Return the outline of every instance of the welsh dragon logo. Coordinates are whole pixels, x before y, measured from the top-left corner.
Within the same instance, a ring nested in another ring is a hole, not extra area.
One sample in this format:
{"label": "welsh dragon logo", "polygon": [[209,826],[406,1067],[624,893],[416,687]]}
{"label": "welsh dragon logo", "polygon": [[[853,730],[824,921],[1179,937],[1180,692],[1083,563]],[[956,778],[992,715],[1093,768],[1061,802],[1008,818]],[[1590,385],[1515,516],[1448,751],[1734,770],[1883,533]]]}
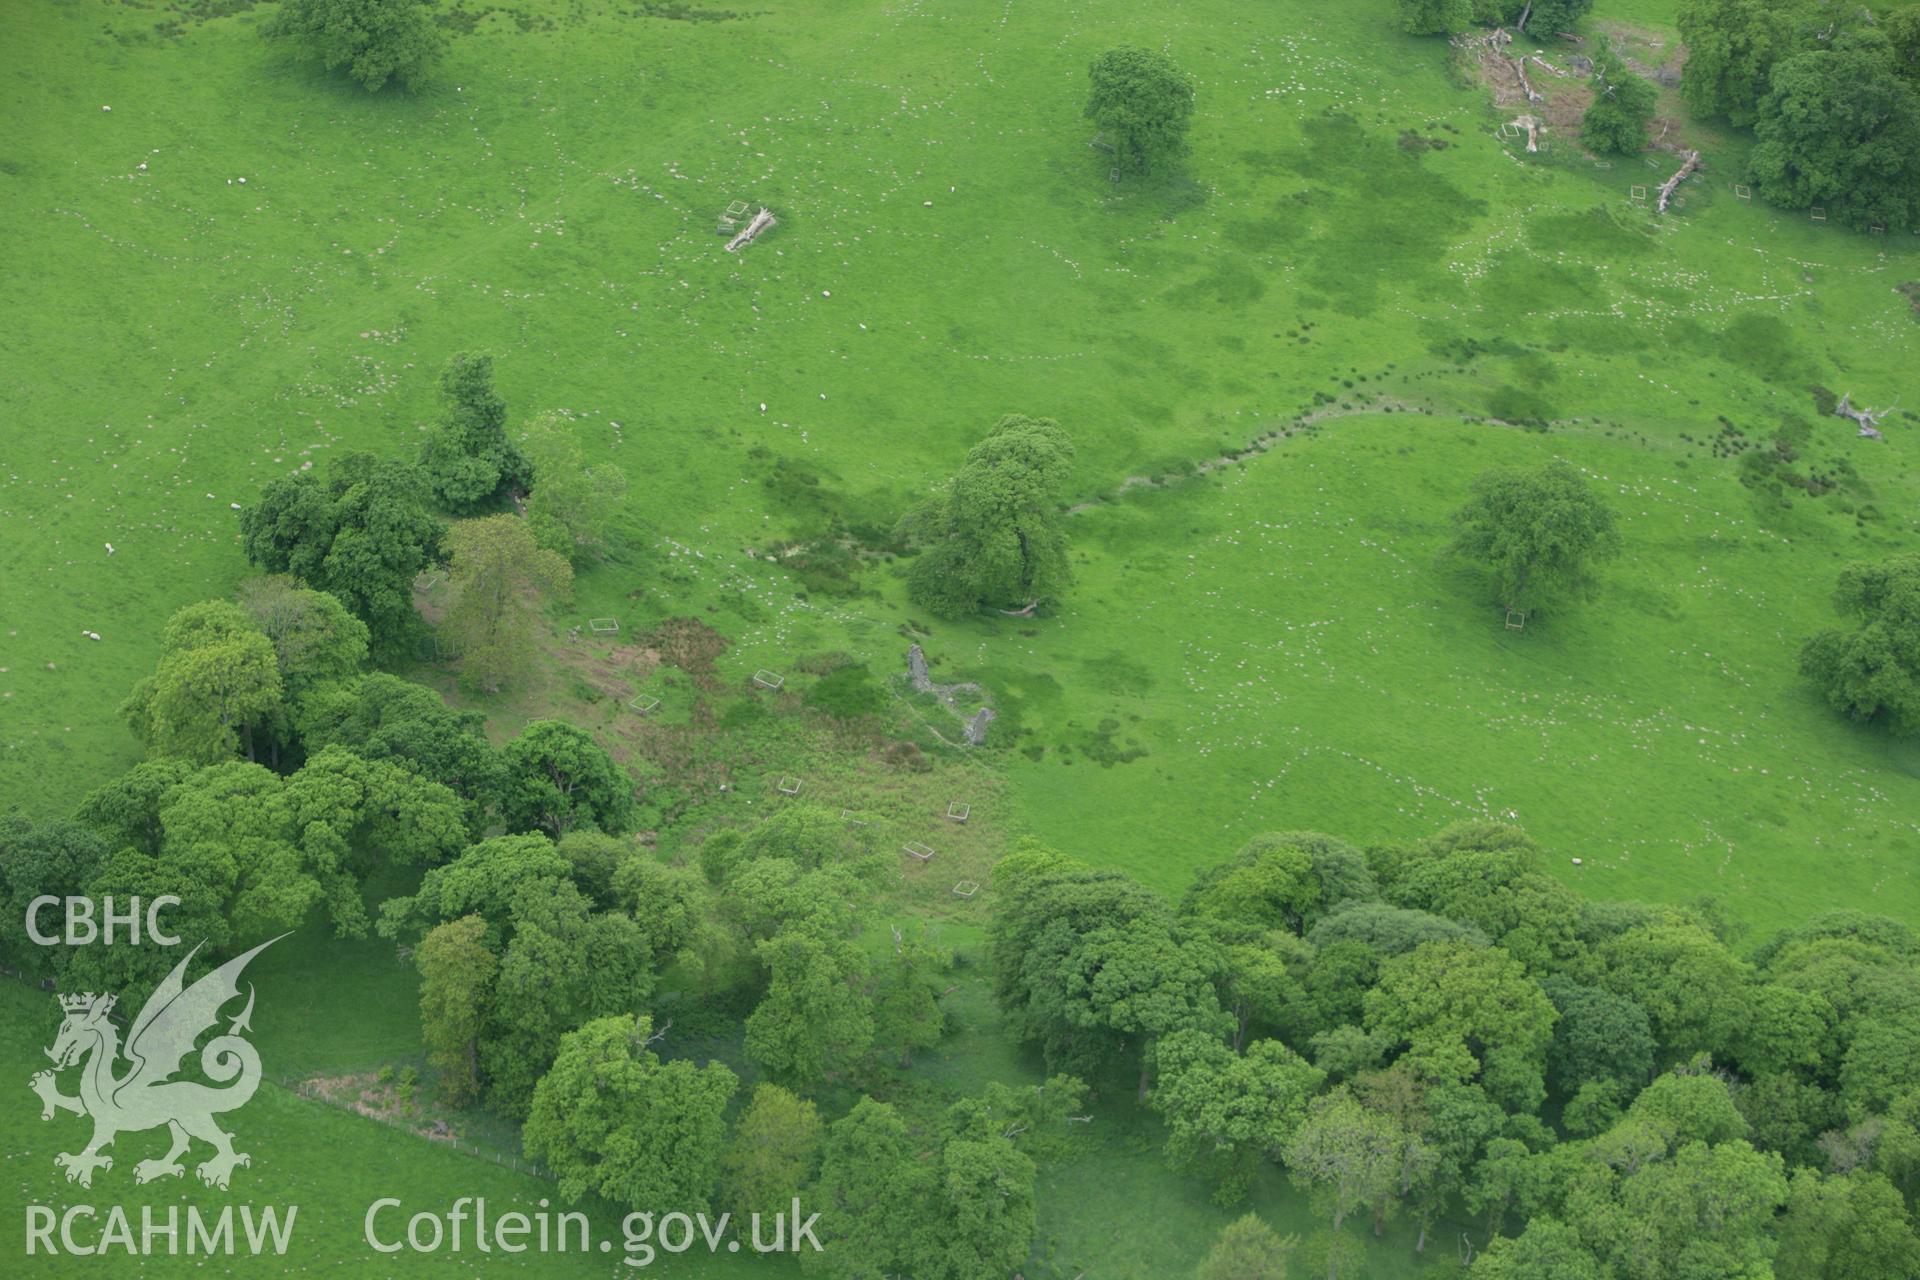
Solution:
{"label": "welsh dragon logo", "polygon": [[[95,1169],[112,1169],[113,1159],[101,1152],[120,1134],[168,1126],[172,1146],[163,1158],[142,1160],[135,1167],[136,1183],[184,1174],[180,1158],[196,1138],[214,1147],[213,1156],[196,1167],[201,1181],[226,1190],[233,1168],[251,1162],[213,1118],[243,1105],[255,1094],[262,1072],[257,1050],[239,1034],[248,1030],[254,1001],[250,983],[245,1008],[200,1050],[199,1064],[203,1075],[223,1088],[173,1078],[201,1035],[218,1023],[222,1006],[239,995],[238,979],[246,964],[278,938],[249,950],[186,987],[183,976],[199,945],[172,970],[150,997],[128,1029],[124,1051],[111,1015],[114,995],[70,994],[59,997],[65,1016],[53,1046],[46,1050],[55,1068],[35,1073],[29,1084],[43,1102],[42,1120],[51,1119],[57,1109],[93,1118],[93,1137],[80,1152],[56,1154],[55,1166],[65,1169],[67,1179],[89,1188]],[[83,1061],[78,1097],[59,1093],[55,1074]],[[132,1066],[118,1073],[122,1055]]]}

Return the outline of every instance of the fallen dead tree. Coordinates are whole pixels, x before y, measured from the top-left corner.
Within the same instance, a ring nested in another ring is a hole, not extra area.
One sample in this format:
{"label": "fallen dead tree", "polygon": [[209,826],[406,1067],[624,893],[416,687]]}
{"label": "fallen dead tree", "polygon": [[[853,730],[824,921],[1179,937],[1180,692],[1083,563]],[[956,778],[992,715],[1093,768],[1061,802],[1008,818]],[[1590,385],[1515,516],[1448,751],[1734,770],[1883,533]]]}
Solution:
{"label": "fallen dead tree", "polygon": [[1540,123],[1534,116],[1527,114],[1518,117],[1511,122],[1512,126],[1525,129],[1527,136],[1527,144],[1525,149],[1529,152],[1538,152],[1538,138]]}
{"label": "fallen dead tree", "polygon": [[1855,422],[1861,429],[1861,435],[1871,434],[1878,436],[1877,428],[1879,421],[1891,412],[1890,408],[1877,411],[1853,408],[1850,402],[1850,391],[1841,397],[1834,411],[1835,415],[1847,418]]}
{"label": "fallen dead tree", "polygon": [[1684,162],[1679,170],[1660,186],[1658,191],[1657,212],[1664,213],[1675,191],[1681,182],[1698,169],[1700,163],[1698,151],[1689,151],[1684,154]]}
{"label": "fallen dead tree", "polygon": [[1528,102],[1536,102],[1541,100],[1541,95],[1535,91],[1526,73],[1524,59],[1516,58],[1508,61],[1517,79]]}
{"label": "fallen dead tree", "polygon": [[735,235],[725,246],[726,251],[733,252],[750,243],[766,230],[777,224],[777,219],[763,206],[755,215],[748,225]]}

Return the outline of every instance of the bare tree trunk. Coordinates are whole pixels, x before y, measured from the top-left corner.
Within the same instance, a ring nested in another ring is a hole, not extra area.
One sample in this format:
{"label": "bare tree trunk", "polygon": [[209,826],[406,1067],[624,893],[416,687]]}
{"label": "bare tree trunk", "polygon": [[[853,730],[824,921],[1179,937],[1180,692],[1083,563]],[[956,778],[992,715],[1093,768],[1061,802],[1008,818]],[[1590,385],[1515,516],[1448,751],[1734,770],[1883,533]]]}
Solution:
{"label": "bare tree trunk", "polygon": [[1835,415],[1850,419],[1862,428],[1862,434],[1866,434],[1876,428],[1879,420],[1892,410],[1875,411],[1853,408],[1850,404],[1850,391],[1843,394],[1834,411]]}
{"label": "bare tree trunk", "polygon": [[749,224],[731,239],[725,247],[726,251],[733,252],[750,243],[766,230],[777,224],[777,220],[764,206],[756,214]]}
{"label": "bare tree trunk", "polygon": [[1532,102],[1540,101],[1541,97],[1533,88],[1525,70],[1524,61],[1516,58],[1508,60],[1523,90],[1527,101]]}
{"label": "bare tree trunk", "polygon": [[1683,166],[1659,188],[1657,212],[1664,213],[1676,188],[1699,167],[1699,155],[1697,151],[1690,151],[1685,153]]}

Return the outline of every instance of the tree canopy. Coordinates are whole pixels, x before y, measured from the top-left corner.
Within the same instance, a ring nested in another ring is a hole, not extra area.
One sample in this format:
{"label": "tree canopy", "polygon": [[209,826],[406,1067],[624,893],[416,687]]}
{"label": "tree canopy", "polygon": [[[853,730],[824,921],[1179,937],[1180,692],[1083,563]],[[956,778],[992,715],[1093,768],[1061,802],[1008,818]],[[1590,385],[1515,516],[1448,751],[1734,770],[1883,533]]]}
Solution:
{"label": "tree canopy", "polygon": [[1884,723],[1902,735],[1920,732],[1920,554],[1910,553],[1879,562],[1850,565],[1842,570],[1835,593],[1835,610],[1854,623],[1852,630],[1826,629],[1811,637],[1801,649],[1800,668],[1834,708],[1857,720]]}
{"label": "tree canopy", "polygon": [[562,1036],[553,1064],[540,1079],[523,1132],[524,1149],[531,1158],[545,1162],[558,1178],[562,1196],[575,1200],[591,1192],[622,1205],[657,1211],[666,1206],[688,1213],[707,1208],[727,1136],[723,1113],[739,1082],[731,1069],[716,1061],[699,1068],[684,1060],[663,1061],[647,1046],[654,1029],[650,1018],[602,1017]]}
{"label": "tree canopy", "polygon": [[440,630],[452,643],[462,677],[489,692],[497,692],[510,678],[531,668],[544,616],[540,607],[549,599],[569,596],[573,573],[565,557],[538,545],[527,520],[510,513],[454,522],[443,540],[449,559],[448,603]]}
{"label": "tree canopy", "polygon": [[1098,126],[1112,150],[1116,166],[1128,173],[1158,173],[1169,169],[1188,153],[1187,135],[1194,107],[1194,82],[1165,53],[1123,45],[1098,56],[1090,67],[1090,91],[1084,114]]}
{"label": "tree canopy", "polygon": [[915,602],[943,616],[961,616],[989,609],[1024,610],[1055,597],[1072,581],[1059,499],[1074,455],[1065,433],[1051,420],[1008,416],[972,449],[946,492],[902,521],[902,536],[922,547],[908,574],[908,588]]}
{"label": "tree canopy", "polygon": [[1792,50],[1796,41],[1792,7],[1772,0],[1681,0],[1675,17],[1689,54],[1680,89],[1688,105],[1698,114],[1723,116],[1736,125],[1751,125],[1757,117],[1760,101],[1767,95],[1773,64]]}
{"label": "tree canopy", "polygon": [[420,86],[448,43],[436,23],[436,0],[283,0],[278,13],[265,29],[268,35],[296,42],[308,56],[321,61],[328,71],[343,69],[350,78],[372,93],[395,81],[408,90]]}
{"label": "tree canopy", "polygon": [[825,1126],[814,1103],[770,1082],[755,1087],[750,1102],[738,1118],[720,1166],[725,1208],[743,1221],[756,1212],[770,1218],[786,1210],[813,1177],[819,1161]]}
{"label": "tree canopy", "polygon": [[1396,15],[1399,29],[1408,34],[1419,35],[1437,34],[1450,35],[1466,30],[1476,18],[1476,0],[1396,0]]}
{"label": "tree canopy", "polygon": [[1597,48],[1593,60],[1592,84],[1594,96],[1582,119],[1581,136],[1583,144],[1593,151],[1612,154],[1631,154],[1647,146],[1647,125],[1656,107],[1657,91],[1650,82],[1631,72],[1619,56],[1603,46]]}
{"label": "tree canopy", "polygon": [[210,601],[184,607],[169,620],[163,639],[162,654],[154,675],[140,682],[120,710],[134,732],[156,755],[176,755],[205,765],[233,757],[238,749],[254,759],[256,729],[266,727],[281,711],[283,685],[274,645],[240,606],[223,601]]}
{"label": "tree canopy", "polygon": [[1842,31],[1827,44],[1785,57],[1771,70],[1768,92],[1758,105],[1754,127],[1757,143],[1749,163],[1754,184],[1769,201],[1788,209],[1823,206],[1831,220],[1856,228],[1879,226],[1901,232],[1920,224],[1920,89],[1897,73],[1894,49],[1881,31]]}
{"label": "tree canopy", "polygon": [[533,417],[520,430],[520,450],[530,471],[533,489],[526,506],[527,519],[540,546],[563,555],[576,566],[605,557],[611,545],[611,532],[627,490],[627,473],[611,461],[588,462],[580,437],[581,425],[569,417],[550,413]]}
{"label": "tree canopy", "polygon": [[250,561],[271,573],[288,573],[312,588],[330,593],[367,626],[371,651],[381,658],[399,656],[422,630],[412,602],[414,580],[438,552],[442,530],[424,474],[413,465],[356,452],[337,459],[322,481],[313,471],[299,471],[267,483],[258,502],[240,512],[243,547]]}
{"label": "tree canopy", "polygon": [[1195,1273],[1195,1280],[1286,1280],[1288,1261],[1298,1243],[1297,1237],[1282,1237],[1255,1214],[1249,1213],[1228,1224],[1222,1231]]}
{"label": "tree canopy", "polygon": [[423,444],[420,463],[441,505],[457,515],[472,515],[526,490],[532,481],[532,469],[506,432],[507,405],[494,389],[491,356],[458,353],[450,359],[439,380],[444,414]]}
{"label": "tree canopy", "polygon": [[1470,498],[1456,516],[1460,529],[1454,548],[1459,554],[1487,565],[1495,572],[1497,597],[1507,609],[1524,613],[1562,602],[1591,589],[1595,564],[1617,552],[1620,541],[1613,512],[1598,498],[1576,469],[1556,458],[1534,469],[1503,468],[1485,473],[1474,482]]}
{"label": "tree canopy", "polygon": [[620,766],[585,731],[556,720],[532,721],[503,751],[504,777],[500,810],[502,821],[513,831],[544,831],[557,838],[583,823],[615,835],[629,830],[633,813],[632,783]]}

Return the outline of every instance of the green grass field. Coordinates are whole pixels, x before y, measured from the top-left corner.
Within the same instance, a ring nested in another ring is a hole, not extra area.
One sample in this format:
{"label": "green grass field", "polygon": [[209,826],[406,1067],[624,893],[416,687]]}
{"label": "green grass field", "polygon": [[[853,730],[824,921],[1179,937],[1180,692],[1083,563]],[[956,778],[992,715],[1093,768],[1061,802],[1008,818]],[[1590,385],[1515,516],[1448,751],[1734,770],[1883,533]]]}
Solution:
{"label": "green grass field", "polygon": [[[1671,163],[1592,165],[1566,137],[1531,159],[1495,135],[1502,118],[1435,41],[1387,32],[1388,4],[963,0],[766,0],[725,21],[667,20],[599,0],[520,0],[480,10],[427,90],[371,96],[295,63],[259,36],[265,4],[15,0],[0,11],[0,226],[10,252],[0,350],[0,803],[55,815],[137,757],[113,708],[153,662],[167,614],[243,577],[234,510],[272,476],[353,448],[411,455],[452,351],[489,351],[515,415],[559,409],[633,478],[623,552],[582,577],[559,626],[614,615],[627,634],[694,613],[729,635],[727,680],[833,648],[898,672],[913,623],[941,678],[980,680],[1005,713],[989,752],[998,821],[1172,891],[1258,830],[1317,827],[1360,841],[1417,835],[1468,815],[1514,816],[1586,894],[1675,900],[1712,892],[1756,929],[1848,904],[1920,921],[1920,750],[1836,719],[1796,678],[1792,658],[1846,560],[1918,545],[1912,408],[1876,443],[1814,410],[1814,385],[1891,405],[1909,383],[1920,327],[1896,285],[1920,278],[1920,239],[1855,235],[1734,198],[1739,146],[1718,149],[1664,220],[1628,198]],[[915,614],[886,563],[823,585],[749,554],[892,524],[1004,412],[1055,416],[1076,440],[1077,589],[1044,618],[941,624]],[[1627,540],[1596,598],[1508,631],[1479,578],[1444,557],[1449,515],[1477,470],[1560,455],[1604,483]],[[1063,1276],[1167,1276],[1190,1266],[1226,1215],[1163,1169],[1131,1107],[1114,1107],[1092,1152],[1046,1174],[1042,1265]],[[324,1240],[283,1272],[328,1270],[375,1169],[409,1185],[526,1196],[539,1184],[287,1094],[258,1111],[261,1200],[301,1193]],[[414,1053],[410,977],[387,949],[300,941],[269,961],[274,978],[324,970],[339,981],[261,1033],[289,1073],[368,1070]],[[1079,112],[1088,60],[1124,41],[1166,48],[1201,85],[1189,179],[1114,184]],[[1811,427],[1801,463],[1846,482],[1787,506],[1742,484],[1722,420],[1763,448],[1786,419]],[[1005,1044],[983,999],[933,1077],[957,1087],[1038,1069]],[[23,1090],[4,1120],[25,1200],[58,1199],[50,1145]],[[734,199],[773,206],[781,227],[738,256],[721,252],[713,217]],[[0,990],[9,1056],[23,1078],[52,1010]],[[1596,19],[1666,27],[1668,0],[1602,0]],[[1310,1221],[1276,1178],[1256,1203],[1291,1230]],[[1370,1275],[1412,1274],[1405,1239],[1390,1239]]]}

